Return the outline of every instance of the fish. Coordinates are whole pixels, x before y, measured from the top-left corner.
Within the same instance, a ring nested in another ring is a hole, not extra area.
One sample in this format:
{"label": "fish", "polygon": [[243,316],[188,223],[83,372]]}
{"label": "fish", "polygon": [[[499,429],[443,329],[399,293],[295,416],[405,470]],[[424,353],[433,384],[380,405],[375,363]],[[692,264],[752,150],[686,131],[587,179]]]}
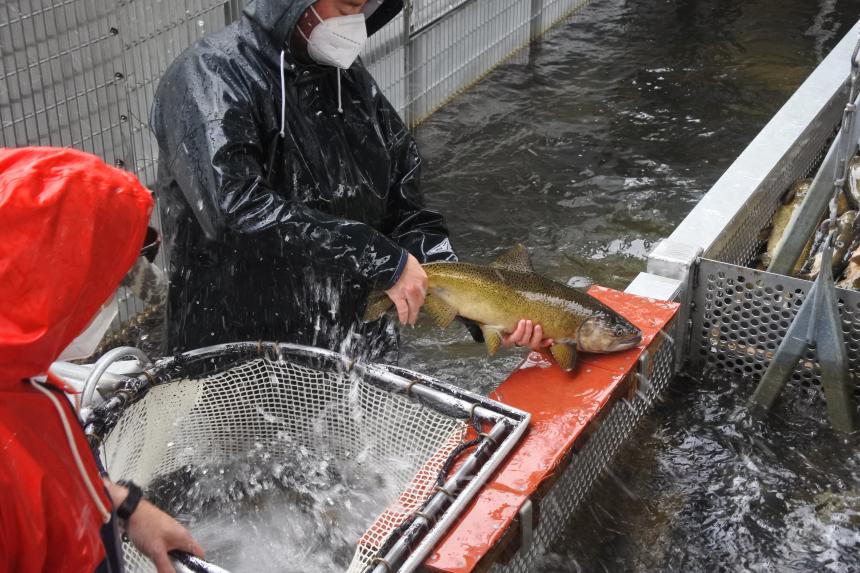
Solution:
{"label": "fish", "polygon": [[[832,273],[836,278],[840,275],[848,263],[848,259],[851,255],[851,250],[856,238],[858,234],[858,230],[855,221],[857,218],[857,211],[846,211],[838,219],[835,231],[835,236],[831,267]],[[818,275],[820,271],[821,261],[822,256],[820,250],[812,260],[811,268],[808,274],[804,278],[810,280],[814,280]]]}
{"label": "fish", "polygon": [[[765,251],[761,258],[760,268],[766,269],[769,265],[795,210],[801,205],[812,183],[812,179],[802,179],[795,182],[781,198],[781,204],[774,215],[772,227]],[[806,260],[811,245],[807,243],[794,274],[798,273],[802,261]]]}
{"label": "fish", "polygon": [[843,190],[848,197],[854,209],[860,209],[860,156],[856,155],[851,158],[848,164],[848,172],[846,186]]}
{"label": "fish", "polygon": [[860,263],[853,260],[851,260],[848,264],[840,280],[836,284],[837,287],[845,289],[856,290],[860,287]]}
{"label": "fish", "polygon": [[[446,328],[457,316],[473,321],[480,326],[488,352],[492,357],[501,346],[502,335],[512,333],[521,319],[528,319],[542,326],[544,337],[554,340],[550,352],[561,368],[568,372],[574,370],[579,352],[604,353],[623,351],[637,346],[642,340],[642,332],[628,320],[587,293],[536,273],[524,245],[518,245],[487,265],[458,262],[435,262],[422,265],[428,277],[428,288],[424,308],[440,327]],[[376,320],[393,305],[386,295],[377,293],[370,297],[364,316],[364,320]]]}

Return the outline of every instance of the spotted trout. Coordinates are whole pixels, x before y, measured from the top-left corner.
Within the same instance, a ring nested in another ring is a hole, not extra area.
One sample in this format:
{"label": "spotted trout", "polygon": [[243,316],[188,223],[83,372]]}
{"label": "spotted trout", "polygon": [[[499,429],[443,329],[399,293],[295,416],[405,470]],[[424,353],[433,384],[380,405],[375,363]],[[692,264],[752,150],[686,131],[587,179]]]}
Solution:
{"label": "spotted trout", "polygon": [[[440,326],[445,328],[458,316],[474,321],[481,327],[489,355],[494,355],[501,344],[502,334],[513,332],[519,320],[528,319],[542,326],[544,336],[555,341],[549,350],[561,368],[566,371],[574,370],[578,352],[607,353],[625,350],[638,345],[641,340],[641,332],[623,317],[590,295],[535,273],[525,247],[519,245],[486,266],[459,262],[439,262],[422,265],[428,277],[428,292],[423,307]],[[369,299],[364,320],[374,320],[381,316],[393,305],[386,295],[376,294]]]}

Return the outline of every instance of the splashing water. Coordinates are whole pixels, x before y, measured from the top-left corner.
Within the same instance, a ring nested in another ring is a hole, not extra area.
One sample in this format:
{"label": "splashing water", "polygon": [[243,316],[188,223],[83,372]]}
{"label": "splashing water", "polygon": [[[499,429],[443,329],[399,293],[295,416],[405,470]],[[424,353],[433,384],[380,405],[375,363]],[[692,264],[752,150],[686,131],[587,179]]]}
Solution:
{"label": "splashing water", "polygon": [[[343,456],[324,449],[315,452],[294,443],[288,435],[281,435],[276,442],[268,445],[258,443],[244,458],[225,465],[188,468],[160,479],[150,487],[150,496],[154,502],[183,522],[206,550],[208,560],[229,570],[267,572],[344,571],[352,559],[357,542],[370,524],[399,493],[398,486],[378,464],[368,464],[366,455]],[[391,465],[408,465],[410,461],[391,459]]]}

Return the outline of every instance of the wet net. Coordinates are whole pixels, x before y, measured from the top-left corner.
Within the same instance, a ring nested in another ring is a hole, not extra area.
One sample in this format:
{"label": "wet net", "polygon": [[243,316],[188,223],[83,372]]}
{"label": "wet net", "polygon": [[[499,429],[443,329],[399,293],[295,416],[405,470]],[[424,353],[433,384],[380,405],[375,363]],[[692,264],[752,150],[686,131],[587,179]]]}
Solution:
{"label": "wet net", "polygon": [[[490,401],[458,390],[446,400],[442,383],[427,387],[428,378],[406,378],[407,371],[355,365],[338,355],[311,348],[255,344],[225,345],[167,359],[139,377],[122,382],[111,398],[88,414],[87,432],[99,446],[111,478],[135,480],[155,503],[186,524],[204,546],[213,530],[237,529],[233,540],[211,540],[206,557],[224,568],[234,570],[297,570],[345,570],[351,573],[373,570],[395,543],[394,536],[412,532],[402,545],[411,546],[418,542],[416,515],[434,496],[448,498],[452,487],[463,487],[446,481],[450,463],[468,441],[473,446],[472,455],[487,461],[500,440],[476,440],[470,422],[479,428],[497,420],[477,420],[476,412],[486,413]],[[255,547],[245,559],[235,560],[250,531],[260,538],[296,535],[293,546]],[[155,571],[154,567],[127,542],[124,550],[129,571]],[[422,537],[438,519],[438,515],[424,525]],[[296,562],[297,552],[317,561]],[[260,556],[268,550],[278,552],[267,561]],[[515,425],[503,422],[507,435]],[[334,557],[323,559],[317,554],[328,552]],[[293,531],[277,530],[289,524]]]}

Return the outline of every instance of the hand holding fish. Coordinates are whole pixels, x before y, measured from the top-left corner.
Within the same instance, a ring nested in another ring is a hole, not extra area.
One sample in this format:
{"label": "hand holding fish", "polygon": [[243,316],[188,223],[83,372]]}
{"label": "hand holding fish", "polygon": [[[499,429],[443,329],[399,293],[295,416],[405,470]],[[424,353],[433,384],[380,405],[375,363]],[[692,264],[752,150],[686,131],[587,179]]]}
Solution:
{"label": "hand holding fish", "polygon": [[[401,322],[413,324],[421,305],[443,329],[459,316],[479,326],[489,353],[494,355],[499,347],[520,344],[536,350],[548,346],[552,355],[564,371],[574,370],[579,351],[597,353],[618,352],[634,347],[641,342],[642,334],[636,326],[592,296],[538,274],[534,270],[525,247],[518,245],[486,266],[459,262],[436,262],[424,264],[422,273],[407,274],[414,259],[410,258],[401,280],[384,295],[380,293],[372,294],[365,309],[364,320],[376,320],[390,308],[392,301],[396,304]],[[523,316],[529,316],[532,320],[519,320]]]}
{"label": "hand holding fish", "polygon": [[543,338],[543,330],[540,324],[535,324],[530,320],[523,319],[519,321],[515,330],[511,334],[502,334],[502,346],[508,348],[515,346],[527,347],[535,351],[552,346],[555,342],[550,338]]}
{"label": "hand holding fish", "polygon": [[428,276],[414,255],[408,254],[407,262],[397,282],[389,289],[384,292],[395,305],[400,323],[414,325],[417,319],[418,313],[425,300],[428,286]]}

